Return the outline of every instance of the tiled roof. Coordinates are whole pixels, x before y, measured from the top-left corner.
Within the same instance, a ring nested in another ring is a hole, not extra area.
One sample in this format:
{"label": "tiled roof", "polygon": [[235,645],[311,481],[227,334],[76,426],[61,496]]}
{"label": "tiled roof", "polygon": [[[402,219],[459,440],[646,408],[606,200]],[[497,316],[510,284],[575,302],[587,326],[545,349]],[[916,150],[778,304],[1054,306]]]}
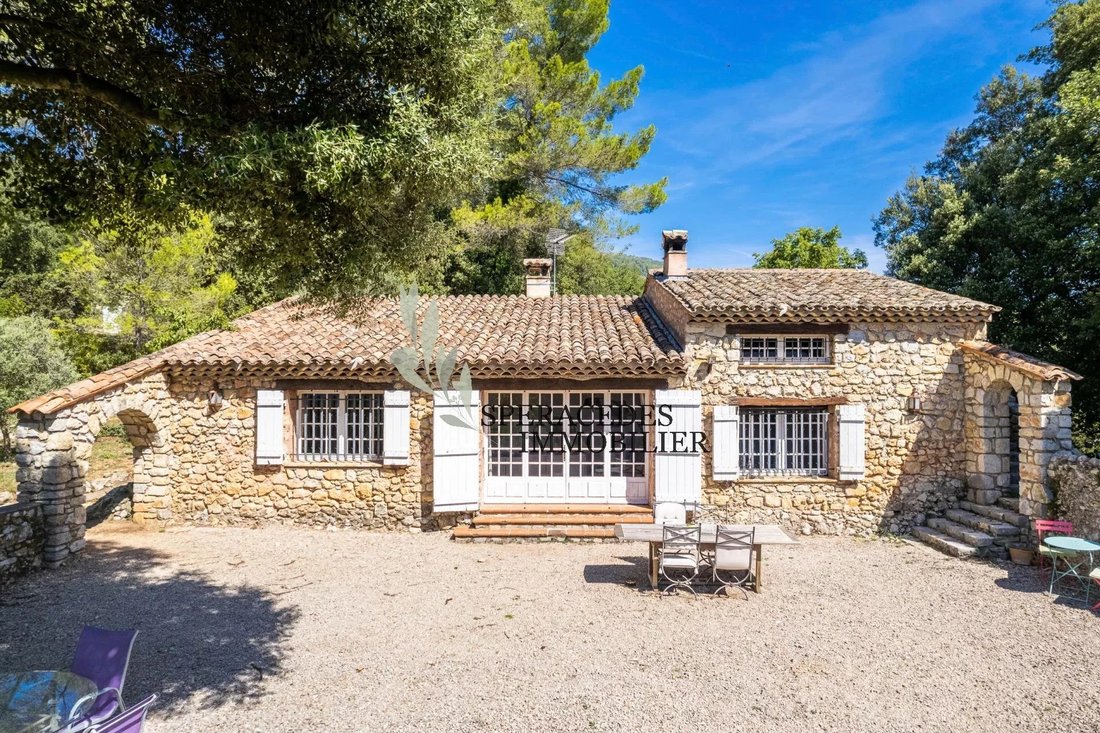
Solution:
{"label": "tiled roof", "polygon": [[990,359],[1003,364],[1011,368],[1046,381],[1050,381],[1066,379],[1076,381],[1083,379],[1082,376],[1068,369],[1043,361],[1031,356],[985,341],[964,341],[959,345],[963,351]]}
{"label": "tiled roof", "polygon": [[734,319],[741,322],[835,322],[856,319],[870,319],[896,322],[924,320],[945,321],[986,321],[1000,308],[995,306],[861,270],[841,269],[691,269],[683,279],[656,279],[657,285],[665,288],[684,305],[695,319]]}
{"label": "tiled roof", "polygon": [[[679,348],[643,299],[623,296],[569,296],[533,299],[523,296],[449,296],[436,299],[440,314],[439,344],[445,348],[458,348],[459,364],[468,363],[475,376],[524,376],[521,370],[534,369],[541,375],[553,375],[558,366],[600,374],[672,373],[680,360]],[[288,300],[238,319],[236,329],[197,339],[188,349],[176,350],[165,359],[169,366],[252,366],[283,365],[315,371],[324,366],[379,369],[393,374],[389,359],[394,350],[410,343],[395,299],[371,299],[352,309],[347,316]],[[421,303],[422,315],[428,298]]]}
{"label": "tiled roof", "polygon": [[[440,313],[439,346],[458,349],[458,364],[468,363],[475,378],[571,377],[575,378],[667,376],[683,372],[679,346],[644,298],[620,296],[569,296],[533,299],[523,296],[449,296],[436,299]],[[278,378],[343,377],[397,377],[388,359],[394,350],[410,343],[395,299],[370,299],[358,304],[345,316],[289,298],[236,320],[231,329],[200,334],[164,350],[83,381],[18,405],[12,411],[50,413],[159,368],[194,375],[214,375],[228,372],[258,374]],[[426,297],[421,304],[421,315],[427,305]]]}
{"label": "tiled roof", "polygon": [[8,413],[18,413],[29,414],[39,412],[46,415],[51,414],[97,394],[138,378],[162,368],[163,362],[158,353],[138,359],[61,388],[28,400],[9,409]]}

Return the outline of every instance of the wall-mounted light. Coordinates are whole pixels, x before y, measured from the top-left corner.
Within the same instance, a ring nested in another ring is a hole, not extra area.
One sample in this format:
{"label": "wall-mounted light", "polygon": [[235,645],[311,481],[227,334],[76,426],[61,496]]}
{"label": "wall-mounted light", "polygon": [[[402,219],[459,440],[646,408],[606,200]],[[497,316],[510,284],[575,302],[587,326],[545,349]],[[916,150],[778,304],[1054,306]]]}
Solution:
{"label": "wall-mounted light", "polygon": [[906,401],[906,408],[909,413],[918,413],[922,412],[924,406],[923,403],[923,399],[919,396],[914,394],[909,396]]}
{"label": "wall-mounted light", "polygon": [[210,409],[215,411],[221,408],[224,403],[224,399],[221,393],[216,389],[210,389],[208,396],[208,405]]}

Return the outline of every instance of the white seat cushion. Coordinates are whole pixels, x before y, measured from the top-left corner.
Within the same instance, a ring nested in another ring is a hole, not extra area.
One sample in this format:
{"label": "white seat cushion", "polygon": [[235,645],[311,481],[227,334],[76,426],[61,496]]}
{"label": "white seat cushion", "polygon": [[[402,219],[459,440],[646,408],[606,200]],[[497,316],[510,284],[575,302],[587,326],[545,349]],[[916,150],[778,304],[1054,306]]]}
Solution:
{"label": "white seat cushion", "polygon": [[666,567],[692,568],[697,566],[697,559],[692,555],[683,555],[666,553],[662,555],[661,564]]}

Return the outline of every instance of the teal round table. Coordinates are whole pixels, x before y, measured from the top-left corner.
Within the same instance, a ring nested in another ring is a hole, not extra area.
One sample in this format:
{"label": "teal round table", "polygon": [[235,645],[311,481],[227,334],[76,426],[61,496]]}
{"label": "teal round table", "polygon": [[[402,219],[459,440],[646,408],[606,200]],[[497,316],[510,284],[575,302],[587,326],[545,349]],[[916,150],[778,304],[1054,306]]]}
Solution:
{"label": "teal round table", "polygon": [[[1043,542],[1046,546],[1063,552],[1052,564],[1050,586],[1049,591],[1053,593],[1054,583],[1070,576],[1085,587],[1085,602],[1088,603],[1092,583],[1088,573],[1094,566],[1093,554],[1100,551],[1100,545],[1083,538],[1064,536],[1054,536],[1044,538]],[[1057,559],[1061,559],[1067,568],[1059,573],[1057,569]]]}

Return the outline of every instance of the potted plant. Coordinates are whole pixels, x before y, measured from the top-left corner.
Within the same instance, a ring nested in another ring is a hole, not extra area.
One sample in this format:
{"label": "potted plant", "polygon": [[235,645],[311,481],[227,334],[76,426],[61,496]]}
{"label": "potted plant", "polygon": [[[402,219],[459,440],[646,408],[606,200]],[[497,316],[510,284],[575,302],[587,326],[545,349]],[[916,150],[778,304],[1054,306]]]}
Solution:
{"label": "potted plant", "polygon": [[1013,563],[1020,565],[1030,565],[1033,560],[1034,552],[1030,545],[1026,543],[1018,542],[1008,546],[1010,557]]}

